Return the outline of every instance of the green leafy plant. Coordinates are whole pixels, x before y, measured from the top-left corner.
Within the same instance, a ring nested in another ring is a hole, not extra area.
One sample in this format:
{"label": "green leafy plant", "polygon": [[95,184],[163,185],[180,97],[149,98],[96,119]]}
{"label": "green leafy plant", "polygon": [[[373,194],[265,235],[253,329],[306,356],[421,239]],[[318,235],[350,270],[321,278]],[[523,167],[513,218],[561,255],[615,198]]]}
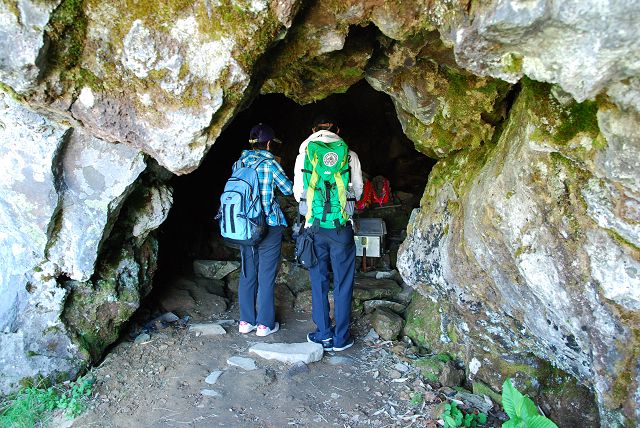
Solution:
{"label": "green leafy plant", "polygon": [[0,427],[33,427],[46,420],[51,412],[59,409],[64,411],[69,417],[76,417],[86,409],[86,403],[92,392],[93,379],[86,376],[65,385],[45,387],[41,384],[24,388],[20,391],[7,397],[0,402]]}
{"label": "green leafy plant", "polygon": [[410,404],[413,406],[415,406],[419,405],[424,401],[424,397],[422,392],[413,392],[415,393],[411,394]]}
{"label": "green leafy plant", "polygon": [[504,428],[558,428],[556,424],[544,416],[540,415],[538,409],[533,401],[528,397],[519,392],[513,385],[510,378],[504,381],[502,391],[502,403],[505,411],[510,418],[501,426]]}
{"label": "green leafy plant", "polygon": [[444,412],[442,416],[444,421],[444,428],[469,427],[476,427],[477,425],[486,423],[487,415],[481,412],[479,413],[463,413],[463,411],[457,407],[457,403],[447,403],[444,408]]}

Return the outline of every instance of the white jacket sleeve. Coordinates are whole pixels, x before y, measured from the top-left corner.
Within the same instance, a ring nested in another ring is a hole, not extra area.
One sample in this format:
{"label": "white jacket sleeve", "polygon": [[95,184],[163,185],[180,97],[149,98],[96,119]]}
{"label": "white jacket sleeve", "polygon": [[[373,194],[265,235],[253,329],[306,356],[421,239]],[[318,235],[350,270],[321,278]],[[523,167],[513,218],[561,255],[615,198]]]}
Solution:
{"label": "white jacket sleeve", "polygon": [[351,169],[351,181],[355,195],[357,201],[360,199],[362,195],[364,186],[363,182],[361,166],[359,159],[356,153],[350,150],[349,152],[350,158],[349,164]]}
{"label": "white jacket sleeve", "polygon": [[302,196],[304,190],[303,185],[303,174],[302,170],[304,166],[304,158],[305,154],[299,152],[295,162],[294,171],[293,194],[297,202],[299,202]]}

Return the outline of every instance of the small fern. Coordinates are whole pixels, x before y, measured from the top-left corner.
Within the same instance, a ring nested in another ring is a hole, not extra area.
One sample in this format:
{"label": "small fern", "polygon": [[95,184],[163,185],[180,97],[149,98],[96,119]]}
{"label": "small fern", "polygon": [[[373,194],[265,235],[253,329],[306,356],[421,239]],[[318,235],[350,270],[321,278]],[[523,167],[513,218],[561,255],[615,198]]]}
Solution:
{"label": "small fern", "polygon": [[513,385],[510,378],[504,381],[502,392],[502,403],[505,411],[510,418],[501,426],[504,428],[558,428],[556,424],[546,417],[539,414],[538,409],[533,401],[528,397],[519,392]]}

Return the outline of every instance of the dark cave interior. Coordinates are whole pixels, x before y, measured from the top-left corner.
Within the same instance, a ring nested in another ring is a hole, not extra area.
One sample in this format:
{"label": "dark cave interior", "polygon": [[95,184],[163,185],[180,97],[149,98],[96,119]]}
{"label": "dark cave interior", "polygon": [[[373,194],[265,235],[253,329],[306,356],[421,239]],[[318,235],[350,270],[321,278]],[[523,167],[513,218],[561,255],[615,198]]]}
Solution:
{"label": "dark cave interior", "polygon": [[[166,278],[189,271],[194,259],[235,259],[237,254],[222,244],[214,217],[218,209],[219,197],[230,174],[232,165],[244,150],[249,148],[248,138],[250,127],[260,122],[271,124],[282,143],[274,152],[281,157],[281,163],[289,178],[293,180],[293,167],[300,143],[309,135],[312,122],[316,115],[326,113],[333,115],[340,123],[340,134],[352,150],[358,154],[365,177],[383,176],[388,177],[393,194],[403,193],[405,205],[411,205],[409,209],[417,207],[425,187],[428,175],[435,161],[416,151],[411,141],[404,135],[390,97],[373,89],[363,79],[343,94],[335,94],[319,102],[302,106],[280,94],[260,95],[248,108],[241,112],[223,132],[197,170],[187,175],[174,177],[170,183],[174,189],[174,203],[167,219],[159,230],[160,250],[159,270],[156,274],[154,289],[163,287]],[[405,229],[408,215],[400,220],[400,226],[386,226],[391,229]],[[362,213],[362,217],[375,217],[377,213]]]}

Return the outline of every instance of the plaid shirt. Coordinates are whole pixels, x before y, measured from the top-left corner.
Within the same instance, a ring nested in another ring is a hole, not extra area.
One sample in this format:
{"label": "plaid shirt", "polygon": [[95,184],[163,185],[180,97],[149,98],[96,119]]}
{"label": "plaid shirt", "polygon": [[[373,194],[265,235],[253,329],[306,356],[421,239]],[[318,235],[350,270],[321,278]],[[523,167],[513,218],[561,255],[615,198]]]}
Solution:
{"label": "plaid shirt", "polygon": [[290,195],[294,192],[292,183],[287,177],[279,163],[275,159],[273,154],[266,150],[244,150],[241,155],[240,159],[233,165],[233,172],[239,167],[241,162],[248,167],[253,167],[258,166],[257,170],[260,183],[261,199],[263,209],[265,213],[266,222],[270,226],[287,226],[287,222],[274,193],[275,186],[285,195]]}

